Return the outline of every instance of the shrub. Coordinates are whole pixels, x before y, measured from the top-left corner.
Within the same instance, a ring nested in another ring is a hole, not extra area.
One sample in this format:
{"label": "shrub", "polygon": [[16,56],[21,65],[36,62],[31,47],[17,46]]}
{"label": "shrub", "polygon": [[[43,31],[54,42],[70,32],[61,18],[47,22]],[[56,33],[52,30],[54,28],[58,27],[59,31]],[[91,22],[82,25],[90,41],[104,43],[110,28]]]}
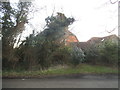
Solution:
{"label": "shrub", "polygon": [[81,63],[85,61],[85,57],[84,53],[81,49],[76,46],[73,46],[71,53],[72,59],[71,58],[71,63],[73,66],[77,66],[80,62]]}
{"label": "shrub", "polygon": [[101,47],[99,52],[100,54],[100,56],[99,56],[101,60],[101,62],[105,64],[116,65],[118,64],[118,44],[114,43],[113,43],[110,41],[106,41],[103,45],[102,49]]}

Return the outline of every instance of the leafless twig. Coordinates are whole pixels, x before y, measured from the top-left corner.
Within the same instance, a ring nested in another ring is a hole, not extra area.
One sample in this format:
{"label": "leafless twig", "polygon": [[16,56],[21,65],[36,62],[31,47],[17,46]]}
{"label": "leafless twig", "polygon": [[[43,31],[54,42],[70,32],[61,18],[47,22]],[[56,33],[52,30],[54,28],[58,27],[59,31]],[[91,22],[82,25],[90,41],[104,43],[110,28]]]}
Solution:
{"label": "leafless twig", "polygon": [[114,2],[110,0],[110,3],[113,4],[117,3],[118,1],[119,0],[114,1]]}
{"label": "leafless twig", "polygon": [[112,32],[116,30],[117,26],[116,27],[109,31],[107,30],[105,30],[106,32],[111,34]]}

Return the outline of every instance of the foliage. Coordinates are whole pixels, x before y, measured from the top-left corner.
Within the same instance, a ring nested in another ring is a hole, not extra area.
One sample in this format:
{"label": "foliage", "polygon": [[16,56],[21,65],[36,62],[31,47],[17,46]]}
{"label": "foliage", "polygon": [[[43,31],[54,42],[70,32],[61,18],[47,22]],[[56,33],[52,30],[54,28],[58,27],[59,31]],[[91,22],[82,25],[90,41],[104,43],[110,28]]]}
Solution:
{"label": "foliage", "polygon": [[71,57],[70,53],[71,55],[71,48],[67,46],[62,46],[62,45],[57,49],[50,55],[49,59],[51,59],[53,65],[55,65],[55,66],[60,64],[63,65],[68,64],[70,61]]}
{"label": "foliage", "polygon": [[43,33],[45,37],[49,38],[51,40],[55,40],[63,36],[65,32],[66,28],[67,27],[73,23],[75,21],[74,18],[67,18],[64,14],[60,13],[56,13],[58,14],[55,16],[51,15],[53,16],[49,16],[45,19],[46,23],[46,28]]}
{"label": "foliage", "polygon": [[12,7],[10,2],[0,2],[1,12],[1,17],[0,21],[1,19],[2,29],[2,33],[3,37],[2,38],[2,44],[3,48],[2,46],[3,56],[3,69],[6,68],[10,68],[8,67],[15,69],[16,64],[18,61],[18,56],[16,56],[15,52],[17,51],[13,49],[15,48],[13,48],[15,43],[17,39],[15,38],[24,30],[24,26],[26,22],[27,24],[27,16],[29,12],[29,8],[31,4],[31,2],[20,2],[16,4],[15,3],[15,7]]}
{"label": "foliage", "polygon": [[[27,17],[29,9],[28,7],[30,7],[31,3],[29,2],[20,2],[17,4],[16,5],[17,8],[12,7],[10,3],[11,2],[1,2],[1,4],[0,4],[2,8],[1,11],[2,11],[2,15],[3,15],[1,20],[2,22],[2,29],[3,41],[6,41],[7,44],[13,46],[16,40],[17,39],[15,39],[17,35],[21,33],[24,29],[25,22],[26,24],[27,22]],[[3,44],[5,44],[4,42]]]}
{"label": "foliage", "polygon": [[85,58],[84,52],[79,48],[78,47],[74,45],[72,49],[71,56],[72,56],[71,63],[73,66],[76,66],[83,62],[84,62]]}
{"label": "foliage", "polygon": [[78,68],[73,68],[69,67],[61,66],[58,68],[50,68],[46,70],[42,70],[41,72],[41,70],[31,71],[26,71],[22,70],[16,71],[12,70],[8,71],[4,71],[2,72],[3,76],[3,78],[6,77],[25,77],[23,78],[27,77],[25,78],[30,77],[40,77],[45,76],[60,75],[64,75],[77,74],[81,74],[79,73],[84,74],[89,74],[87,73],[96,74],[106,74],[111,73],[118,74],[118,70],[117,68],[113,68],[105,66],[92,65],[86,64],[80,64],[80,65],[76,67]]}
{"label": "foliage", "polygon": [[83,50],[85,54],[85,62],[96,64],[97,64],[97,60],[99,56],[99,54],[98,45],[91,45],[87,48],[86,48]]}
{"label": "foliage", "polygon": [[[18,51],[19,53],[19,57],[22,64],[21,66],[28,70],[28,69],[30,70],[34,69],[31,67],[36,66],[36,69],[42,69],[42,70],[46,69],[51,66],[53,65],[66,64],[68,61],[70,55],[70,51],[69,49],[71,48],[63,46],[60,43],[59,45],[54,42],[52,42],[46,39],[46,40],[41,43],[38,41],[43,41],[40,39],[41,40],[36,39],[36,36],[33,36],[35,37],[29,37],[29,39],[25,41],[23,41],[25,42],[21,44]],[[31,38],[32,38],[32,42],[34,41],[34,43],[32,43],[30,42]],[[19,63],[20,65],[20,62]]]}
{"label": "foliage", "polygon": [[59,11],[56,16],[51,15],[53,16],[49,17],[48,16],[45,20],[47,24],[46,24],[48,28],[55,30],[58,28],[63,27],[65,27],[71,24],[75,21],[74,18],[67,18],[63,13],[59,13]]}
{"label": "foliage", "polygon": [[100,49],[100,57],[101,61],[107,64],[117,65],[118,63],[118,44],[114,43],[111,42],[111,41],[107,41],[103,44],[105,45]]}
{"label": "foliage", "polygon": [[[46,25],[47,27],[41,32],[36,35],[35,36],[34,32],[27,37],[26,36],[26,40],[22,41],[22,43],[18,46],[20,47],[12,48],[13,53],[12,51],[11,54],[13,54],[13,57],[11,57],[11,65],[9,60],[8,63],[4,62],[3,62],[5,66],[3,67],[9,67],[7,66],[10,65],[9,68],[18,68],[28,70],[35,70],[39,69],[43,70],[49,68],[51,66],[62,64],[66,64],[68,63],[70,58],[71,58],[70,51],[70,47],[68,47],[66,46],[57,39],[61,38],[64,34],[65,28],[73,22],[75,20],[72,18],[67,18],[64,14],[60,13],[58,15],[49,17],[49,19],[47,17],[46,21]],[[60,19],[62,14],[62,16],[64,16],[64,18]],[[16,60],[18,61],[14,61],[14,59]],[[49,24],[48,22],[49,21]]]}
{"label": "foliage", "polygon": [[86,62],[89,63],[98,64],[113,65],[117,65],[118,63],[118,43],[112,42],[112,40],[106,40],[103,42],[98,44],[90,45],[90,47],[82,51],[86,52],[85,53],[86,57],[84,58],[86,58]]}

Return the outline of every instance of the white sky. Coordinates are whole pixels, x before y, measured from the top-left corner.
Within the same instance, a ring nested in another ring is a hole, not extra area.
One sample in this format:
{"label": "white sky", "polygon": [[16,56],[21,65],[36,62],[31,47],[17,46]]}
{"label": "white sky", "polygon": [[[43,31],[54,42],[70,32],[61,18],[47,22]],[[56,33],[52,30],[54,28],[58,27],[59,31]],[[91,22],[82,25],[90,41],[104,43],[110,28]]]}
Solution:
{"label": "white sky", "polygon": [[[70,31],[74,33],[77,37],[79,41],[86,41],[92,37],[99,37],[109,35],[105,30],[111,31],[113,28],[117,27],[118,23],[118,3],[114,4],[110,4],[109,0],[35,0],[34,5],[35,3],[35,7],[39,8],[43,7],[44,8],[38,11],[39,12],[34,13],[34,19],[31,20],[32,23],[35,28],[36,26],[36,31],[41,31],[45,24],[45,20],[44,20],[46,17],[51,15],[55,7],[55,12],[62,12],[68,17],[69,17],[73,16],[76,20],[76,22],[72,23],[74,24],[70,26]],[[31,29],[27,28],[30,29],[25,31],[23,36],[28,35],[32,32],[29,30]],[[118,28],[116,28],[116,30],[111,34],[118,34]],[[113,2],[116,0],[112,0]]]}

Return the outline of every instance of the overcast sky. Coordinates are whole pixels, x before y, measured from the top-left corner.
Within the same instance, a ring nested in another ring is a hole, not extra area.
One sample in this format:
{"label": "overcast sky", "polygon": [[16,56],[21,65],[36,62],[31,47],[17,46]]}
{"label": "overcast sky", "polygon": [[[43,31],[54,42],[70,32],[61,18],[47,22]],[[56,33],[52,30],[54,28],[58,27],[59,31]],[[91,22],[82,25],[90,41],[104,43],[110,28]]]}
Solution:
{"label": "overcast sky", "polygon": [[[98,37],[111,35],[104,30],[110,31],[114,29],[116,27],[118,27],[118,3],[112,4],[111,4],[109,0],[35,0],[34,3],[36,8],[42,8],[42,7],[44,8],[37,11],[39,12],[34,13],[34,19],[31,20],[32,23],[35,28],[36,26],[36,31],[41,31],[45,24],[45,20],[44,20],[46,17],[51,15],[54,9],[54,12],[63,12],[67,17],[71,17],[71,16],[75,18],[76,20],[76,22],[72,23],[74,24],[70,26],[69,30],[74,33],[77,37],[79,41],[86,41],[92,37]],[[27,33],[27,35],[32,32],[30,30],[26,30],[24,33],[24,37]],[[110,33],[113,34],[118,34],[118,28],[116,28],[114,32]],[[114,2],[116,0],[110,0]]]}

